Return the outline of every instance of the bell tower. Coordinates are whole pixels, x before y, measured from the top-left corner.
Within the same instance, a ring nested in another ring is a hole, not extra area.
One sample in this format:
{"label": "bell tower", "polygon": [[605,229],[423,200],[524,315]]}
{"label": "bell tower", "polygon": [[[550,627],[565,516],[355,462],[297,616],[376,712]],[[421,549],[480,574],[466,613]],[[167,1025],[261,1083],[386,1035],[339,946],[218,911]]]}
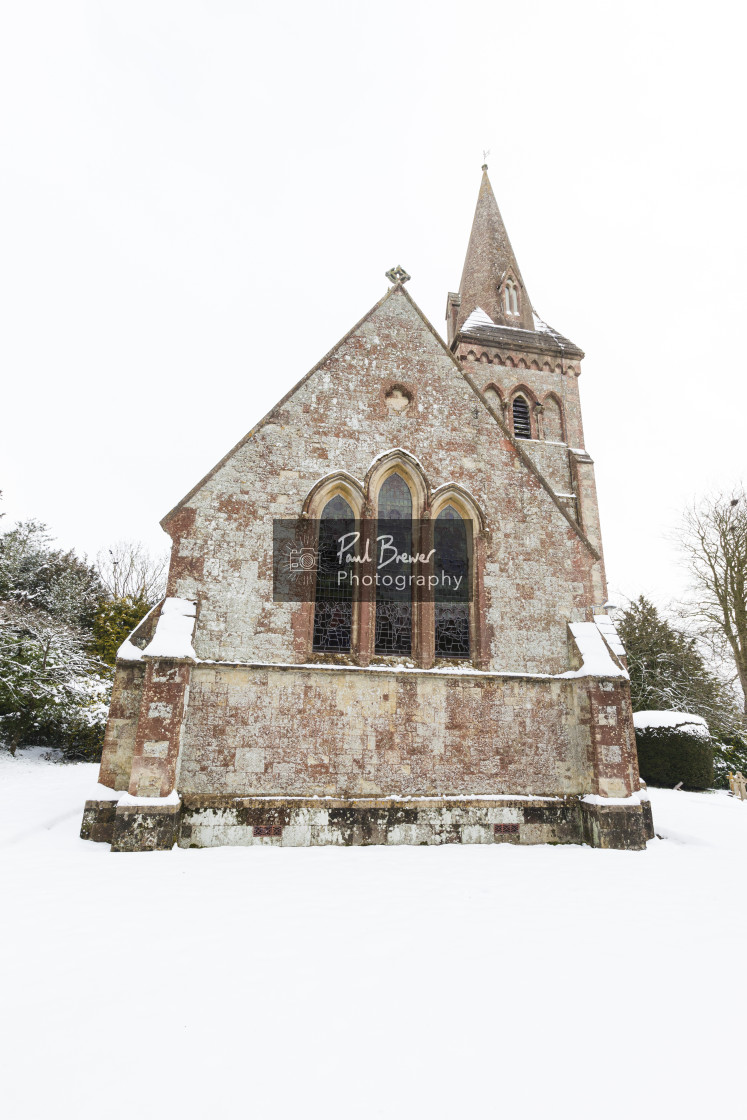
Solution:
{"label": "bell tower", "polygon": [[448,344],[501,419],[505,431],[534,461],[569,514],[578,523],[601,554],[601,538],[592,460],[585,450],[578,382],[584,353],[579,347],[546,324],[535,312],[490,183],[487,165],[483,165],[481,182],[459,290],[449,293],[446,312]]}

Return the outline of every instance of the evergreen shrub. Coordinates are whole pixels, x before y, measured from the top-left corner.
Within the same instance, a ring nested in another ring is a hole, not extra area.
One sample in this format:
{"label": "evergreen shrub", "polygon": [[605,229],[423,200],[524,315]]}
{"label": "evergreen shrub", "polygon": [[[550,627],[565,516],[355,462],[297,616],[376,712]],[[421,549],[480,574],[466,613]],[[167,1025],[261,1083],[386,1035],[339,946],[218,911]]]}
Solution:
{"label": "evergreen shrub", "polygon": [[691,790],[705,790],[713,787],[714,781],[713,747],[709,738],[689,732],[686,728],[662,727],[646,727],[635,730],[640,774],[648,785],[672,788],[681,782],[684,788]]}

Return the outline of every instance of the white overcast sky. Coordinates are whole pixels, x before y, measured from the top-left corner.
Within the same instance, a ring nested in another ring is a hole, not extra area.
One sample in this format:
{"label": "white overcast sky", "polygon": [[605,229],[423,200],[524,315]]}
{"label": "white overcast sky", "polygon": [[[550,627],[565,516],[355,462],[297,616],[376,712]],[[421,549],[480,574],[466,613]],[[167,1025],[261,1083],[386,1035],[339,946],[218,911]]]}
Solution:
{"label": "white overcast sky", "polygon": [[386,291],[385,269],[400,262],[412,275],[410,294],[442,332],[447,291],[458,287],[486,147],[493,185],[533,302],[540,315],[587,351],[581,385],[587,446],[596,462],[608,574],[613,592],[648,592],[664,604],[684,583],[668,533],[693,495],[744,478],[746,397],[742,329],[746,299],[744,22],[737,3],[427,2],[254,2],[26,0],[4,4],[0,35],[1,359],[3,524],[33,516],[47,522],[61,543],[90,554],[122,537],[166,545],[158,520]]}

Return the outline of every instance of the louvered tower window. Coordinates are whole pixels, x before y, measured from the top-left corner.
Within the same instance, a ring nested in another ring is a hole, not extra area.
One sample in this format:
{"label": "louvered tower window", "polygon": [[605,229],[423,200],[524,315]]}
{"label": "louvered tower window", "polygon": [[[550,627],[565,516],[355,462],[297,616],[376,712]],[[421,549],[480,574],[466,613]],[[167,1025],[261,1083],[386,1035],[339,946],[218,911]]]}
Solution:
{"label": "louvered tower window", "polygon": [[531,424],[529,406],[525,398],[518,396],[514,399],[512,407],[513,415],[514,435],[518,438],[531,439]]}

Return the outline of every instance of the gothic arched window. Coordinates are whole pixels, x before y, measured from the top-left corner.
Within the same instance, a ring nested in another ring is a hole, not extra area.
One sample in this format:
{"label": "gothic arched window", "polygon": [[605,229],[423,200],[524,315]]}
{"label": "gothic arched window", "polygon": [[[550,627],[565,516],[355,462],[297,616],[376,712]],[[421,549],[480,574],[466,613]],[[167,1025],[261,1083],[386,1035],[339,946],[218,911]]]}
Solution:
{"label": "gothic arched window", "polygon": [[351,648],[353,591],[349,580],[338,581],[338,573],[346,570],[344,561],[339,560],[339,537],[355,531],[355,516],[349,503],[338,494],[324,505],[319,525],[313,640],[313,652],[349,653]]}
{"label": "gothic arched window", "polygon": [[513,399],[512,409],[514,434],[515,438],[531,439],[532,437],[529,405],[527,401],[523,396],[518,395]]}
{"label": "gothic arched window", "polygon": [[[412,586],[409,578],[413,571],[412,564],[397,560],[377,569],[375,629],[375,651],[376,655],[409,654],[412,649]],[[401,474],[393,473],[386,478],[378,492],[377,537],[391,538],[391,546],[399,555],[413,553],[413,504],[410,489]]]}
{"label": "gothic arched window", "polygon": [[519,316],[519,308],[518,291],[517,287],[513,281],[509,278],[504,285],[504,303],[506,314]]}
{"label": "gothic arched window", "polygon": [[434,527],[434,545],[438,571],[441,577],[435,604],[435,657],[470,658],[470,626],[469,609],[470,587],[470,560],[467,533],[464,521],[453,505],[447,505],[437,516]]}

